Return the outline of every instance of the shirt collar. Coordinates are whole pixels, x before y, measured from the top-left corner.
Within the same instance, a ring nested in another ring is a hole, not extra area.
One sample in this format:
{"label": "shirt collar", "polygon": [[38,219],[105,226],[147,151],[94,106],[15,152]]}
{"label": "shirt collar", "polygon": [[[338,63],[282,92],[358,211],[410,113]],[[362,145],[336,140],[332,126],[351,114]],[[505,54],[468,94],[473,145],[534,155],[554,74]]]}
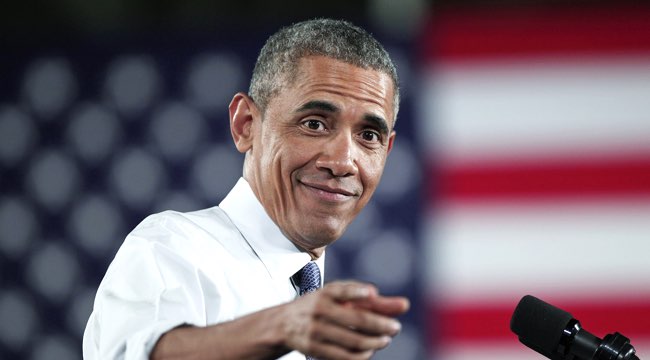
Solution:
{"label": "shirt collar", "polygon": [[[240,178],[234,187],[219,205],[219,206],[228,216],[260,259],[273,279],[288,279],[292,276],[311,260],[311,256],[297,248],[291,241],[284,236],[280,229],[271,219],[255,195],[245,178]],[[324,279],[324,253],[316,261],[321,273],[321,279]]]}

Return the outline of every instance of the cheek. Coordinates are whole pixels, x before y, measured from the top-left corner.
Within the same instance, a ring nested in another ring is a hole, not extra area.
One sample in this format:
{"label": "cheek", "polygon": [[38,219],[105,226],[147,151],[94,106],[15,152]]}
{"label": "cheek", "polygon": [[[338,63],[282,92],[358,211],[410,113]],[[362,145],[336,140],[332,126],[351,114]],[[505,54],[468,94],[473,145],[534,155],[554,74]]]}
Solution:
{"label": "cheek", "polygon": [[289,138],[282,144],[282,148],[278,150],[277,158],[282,162],[283,172],[292,172],[296,170],[311,168],[315,161],[324,144],[318,142],[313,139],[294,139]]}
{"label": "cheek", "polygon": [[268,170],[273,170],[280,162],[283,149],[283,141],[276,136],[273,131],[269,131],[264,133],[259,139],[258,147],[261,161],[261,165]]}
{"label": "cheek", "polygon": [[361,173],[361,178],[364,186],[370,190],[374,190],[374,189],[378,184],[382,175],[385,163],[385,157],[370,157],[366,162]]}
{"label": "cheek", "polygon": [[292,178],[295,172],[305,166],[309,161],[309,155],[304,151],[300,150],[301,147],[287,141],[278,143],[266,144],[263,162],[263,166],[265,169],[268,177],[271,177],[273,182],[278,183],[275,187],[282,188],[288,188],[292,186]]}

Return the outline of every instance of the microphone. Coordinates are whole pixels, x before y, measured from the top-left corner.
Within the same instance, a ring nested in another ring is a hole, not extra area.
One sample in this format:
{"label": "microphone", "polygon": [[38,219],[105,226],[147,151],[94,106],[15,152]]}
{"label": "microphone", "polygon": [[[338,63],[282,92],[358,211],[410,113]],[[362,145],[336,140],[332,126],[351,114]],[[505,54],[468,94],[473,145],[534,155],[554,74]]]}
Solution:
{"label": "microphone", "polygon": [[521,299],[514,312],[510,324],[510,328],[518,337],[521,343],[552,360],[639,360],[628,338],[617,332],[613,334],[608,334],[602,340],[583,329],[578,321],[571,314],[530,295],[526,295]]}

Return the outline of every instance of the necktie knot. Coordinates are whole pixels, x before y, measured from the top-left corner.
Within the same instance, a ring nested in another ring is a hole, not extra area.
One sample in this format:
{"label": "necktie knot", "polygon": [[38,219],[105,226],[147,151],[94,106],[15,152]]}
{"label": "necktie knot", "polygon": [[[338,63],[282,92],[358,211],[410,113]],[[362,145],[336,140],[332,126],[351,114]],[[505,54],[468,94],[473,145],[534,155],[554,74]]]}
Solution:
{"label": "necktie knot", "polygon": [[315,262],[311,261],[304,266],[300,271],[296,273],[294,279],[296,283],[300,289],[300,296],[314,291],[320,288],[321,282],[321,278],[320,271],[318,266]]}

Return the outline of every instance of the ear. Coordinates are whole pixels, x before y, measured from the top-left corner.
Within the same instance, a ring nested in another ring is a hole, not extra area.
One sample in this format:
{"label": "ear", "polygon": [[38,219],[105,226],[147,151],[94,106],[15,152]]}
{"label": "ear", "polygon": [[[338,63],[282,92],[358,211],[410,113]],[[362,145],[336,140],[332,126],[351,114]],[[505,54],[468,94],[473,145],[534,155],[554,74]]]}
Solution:
{"label": "ear", "polygon": [[387,155],[390,153],[393,147],[394,141],[396,136],[396,132],[393,130],[390,135],[389,137],[388,144]]}
{"label": "ear", "polygon": [[230,126],[232,136],[236,147],[239,152],[246,153],[251,147],[252,149],[254,133],[252,129],[255,119],[259,118],[260,115],[256,105],[252,99],[247,95],[242,92],[235,94],[229,106]]}

